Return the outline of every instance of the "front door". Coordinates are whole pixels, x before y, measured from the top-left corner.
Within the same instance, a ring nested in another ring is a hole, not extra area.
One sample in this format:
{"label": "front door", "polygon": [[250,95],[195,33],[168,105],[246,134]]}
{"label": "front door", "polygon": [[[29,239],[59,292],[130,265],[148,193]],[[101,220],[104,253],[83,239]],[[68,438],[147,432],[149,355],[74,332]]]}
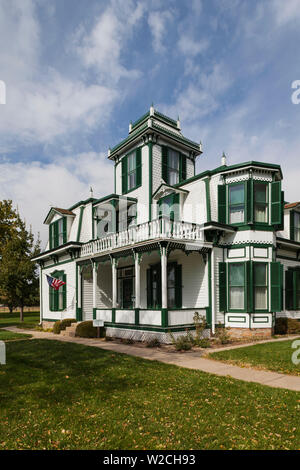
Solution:
{"label": "front door", "polygon": [[132,308],[133,306],[133,278],[124,278],[123,281],[122,291],[123,295],[122,302],[123,308]]}

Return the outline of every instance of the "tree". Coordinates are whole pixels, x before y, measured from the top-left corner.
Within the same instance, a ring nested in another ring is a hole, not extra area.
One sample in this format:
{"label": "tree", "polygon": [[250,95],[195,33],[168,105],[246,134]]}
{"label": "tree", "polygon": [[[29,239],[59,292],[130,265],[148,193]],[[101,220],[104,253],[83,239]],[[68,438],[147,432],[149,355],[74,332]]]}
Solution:
{"label": "tree", "polygon": [[1,255],[1,249],[4,244],[11,238],[14,233],[19,227],[20,217],[17,211],[13,209],[12,202],[11,200],[4,200],[0,202],[0,257]]}
{"label": "tree", "polygon": [[[2,231],[3,236],[0,247],[0,254],[2,258],[0,262],[0,298],[1,302],[8,306],[11,312],[14,307],[20,307],[20,321],[23,321],[23,311],[25,305],[32,305],[38,297],[38,293],[39,287],[37,266],[31,260],[32,257],[37,255],[40,251],[40,243],[39,239],[35,243],[33,234],[25,228],[27,227],[18,214],[12,210],[12,214],[6,213],[7,220],[12,221],[12,224],[1,224],[6,228]],[[6,209],[12,208],[13,205],[5,204]]]}

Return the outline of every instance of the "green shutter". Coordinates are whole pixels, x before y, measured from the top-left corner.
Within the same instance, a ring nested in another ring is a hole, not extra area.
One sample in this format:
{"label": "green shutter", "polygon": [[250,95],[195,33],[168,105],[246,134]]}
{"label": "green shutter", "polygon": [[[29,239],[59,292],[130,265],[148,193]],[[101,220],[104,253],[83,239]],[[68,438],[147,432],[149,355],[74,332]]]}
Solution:
{"label": "green shutter", "polygon": [[136,150],[136,186],[140,186],[141,185],[142,177],[142,173],[141,156],[141,147],[138,147]]}
{"label": "green shutter", "polygon": [[283,213],[282,214],[281,185],[281,181],[277,181],[272,183],[271,184],[271,224],[274,225],[281,225]]}
{"label": "green shutter", "polygon": [[284,230],[284,207],[285,203],[284,196],[284,191],[281,191],[281,211],[282,215],[281,219],[281,223],[282,224],[278,225],[277,229],[280,230]]}
{"label": "green shutter", "polygon": [[122,194],[126,193],[127,191],[128,186],[127,182],[128,178],[127,169],[127,156],[124,156],[121,163],[122,164],[121,169],[122,167]]}
{"label": "green shutter", "polygon": [[49,229],[49,246],[51,250],[53,247],[52,233],[53,231],[53,224],[50,224]]}
{"label": "green shutter", "polygon": [[219,185],[218,188],[218,222],[222,223],[226,223],[227,222],[226,217],[226,186],[224,185]]}
{"label": "green shutter", "polygon": [[182,181],[186,180],[187,174],[187,159],[185,155],[181,154],[180,155],[180,181]]}
{"label": "green shutter", "polygon": [[254,293],[253,272],[253,262],[251,261],[247,261],[246,264],[246,277],[245,288],[246,306],[246,310],[249,314],[250,313],[254,311]]}
{"label": "green shutter", "polygon": [[166,146],[162,146],[162,178],[167,184],[168,182],[168,149]]}
{"label": "green shutter", "polygon": [[63,243],[67,243],[67,219],[65,216],[63,219]]}
{"label": "green shutter", "polygon": [[295,213],[292,209],[290,212],[290,238],[291,240],[295,240]]}
{"label": "green shutter", "polygon": [[[67,307],[67,284],[65,284],[62,286],[63,298],[63,309],[66,309]],[[63,274],[62,279],[62,281],[66,283],[66,276],[67,275]]]}
{"label": "green shutter", "polygon": [[271,294],[271,312],[280,312],[282,308],[282,271],[283,267],[280,262],[270,262],[270,272]]}
{"label": "green shutter", "polygon": [[53,224],[54,236],[54,248],[59,246],[59,232],[58,221],[57,221]]}
{"label": "green shutter", "polygon": [[227,311],[227,278],[226,263],[224,262],[220,262],[219,265],[219,310],[225,312]]}
{"label": "green shutter", "polygon": [[249,180],[247,180],[245,185],[246,197],[246,222],[251,224],[252,223],[254,218],[253,215],[253,200],[254,196],[253,191],[253,180],[251,179]]}
{"label": "green shutter", "polygon": [[294,310],[294,294],[293,296],[294,290],[294,271],[292,270],[287,270],[285,274],[285,309],[288,310]]}
{"label": "green shutter", "polygon": [[49,309],[50,311],[54,311],[55,310],[54,307],[54,294],[55,292],[53,288],[49,286]]}
{"label": "green shutter", "polygon": [[182,266],[180,265],[176,265],[175,270],[175,300],[176,308],[181,308],[182,306]]}
{"label": "green shutter", "polygon": [[147,308],[151,308],[152,306],[152,283],[151,268],[149,269],[147,269]]}

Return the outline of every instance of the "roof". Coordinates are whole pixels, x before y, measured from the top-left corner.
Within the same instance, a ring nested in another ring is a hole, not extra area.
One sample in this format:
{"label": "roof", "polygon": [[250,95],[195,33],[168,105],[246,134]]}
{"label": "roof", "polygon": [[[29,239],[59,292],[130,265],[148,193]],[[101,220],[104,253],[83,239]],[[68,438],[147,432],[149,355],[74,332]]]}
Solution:
{"label": "roof", "polygon": [[285,204],[284,208],[287,209],[291,209],[297,207],[299,204],[300,206],[300,201],[297,202]]}
{"label": "roof", "polygon": [[[136,141],[141,139],[142,136],[148,133],[152,134],[155,131],[160,134],[168,140],[175,141],[184,149],[192,152],[194,156],[199,156],[202,152],[200,144],[184,137],[180,131],[179,124],[174,120],[152,108],[152,111],[145,114],[131,125],[131,130],[126,138],[109,150],[108,158],[114,160],[122,153],[126,153],[129,147],[134,145]],[[167,126],[159,125],[161,124],[165,124]]]}
{"label": "roof", "polygon": [[231,166],[224,165],[216,168],[212,170],[207,170],[192,177],[186,180],[176,184],[175,187],[185,185],[206,177],[210,177],[216,174],[221,173],[230,172],[235,170],[239,170],[240,168],[251,167],[265,168],[271,170],[280,172],[280,176],[282,179],[282,173],[280,165],[261,162],[253,161],[249,161],[243,163],[231,165]]}
{"label": "roof", "polygon": [[75,215],[71,210],[67,209],[59,208],[55,207],[51,207],[44,221],[44,224],[47,224],[49,221],[49,219],[53,211],[58,213],[64,216],[75,216]]}

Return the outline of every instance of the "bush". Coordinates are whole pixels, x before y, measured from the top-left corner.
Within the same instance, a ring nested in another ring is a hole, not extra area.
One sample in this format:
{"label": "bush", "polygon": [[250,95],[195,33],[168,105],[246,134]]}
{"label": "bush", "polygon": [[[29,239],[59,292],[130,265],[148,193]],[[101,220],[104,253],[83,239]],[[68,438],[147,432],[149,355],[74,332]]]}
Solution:
{"label": "bush", "polygon": [[281,317],[283,318],[276,318],[275,323],[274,333],[279,335],[290,334],[300,333],[300,323],[299,321],[295,319],[287,318]]}
{"label": "bush", "polygon": [[155,337],[153,338],[146,343],[146,346],[149,348],[160,347],[161,345],[160,340],[159,342],[158,338]]}
{"label": "bush", "polygon": [[194,341],[192,336],[188,331],[186,335],[182,335],[177,338],[175,338],[172,332],[169,332],[172,342],[172,343],[177,351],[185,350],[190,350],[194,344]]}
{"label": "bush", "polygon": [[61,330],[65,330],[67,326],[68,327],[72,325],[71,324],[76,322],[77,320],[74,318],[66,318],[61,321],[61,325],[60,328]]}
{"label": "bush", "polygon": [[61,328],[61,321],[56,321],[53,326],[53,333],[56,334],[60,334]]}
{"label": "bush", "polygon": [[215,334],[215,336],[217,339],[221,344],[227,344],[231,342],[231,338],[229,332],[230,328],[229,327],[225,328],[227,327],[218,326],[216,329]]}
{"label": "bush", "polygon": [[[78,324],[75,331],[75,336],[86,338],[93,338],[97,337],[97,328],[93,326],[93,321],[85,321],[78,323]],[[102,326],[102,328],[100,328],[100,337],[104,337],[105,335],[105,330]]]}

